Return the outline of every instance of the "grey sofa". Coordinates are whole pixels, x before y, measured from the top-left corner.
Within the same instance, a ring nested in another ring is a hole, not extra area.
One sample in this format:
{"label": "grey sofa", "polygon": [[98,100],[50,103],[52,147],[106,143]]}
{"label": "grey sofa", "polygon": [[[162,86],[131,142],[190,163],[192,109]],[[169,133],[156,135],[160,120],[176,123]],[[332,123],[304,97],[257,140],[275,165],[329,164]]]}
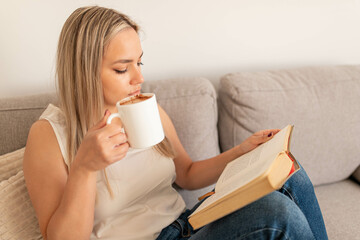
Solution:
{"label": "grey sofa", "polygon": [[[360,66],[330,66],[259,72],[244,72],[225,75],[221,80],[218,92],[206,78],[177,79],[147,82],[143,84],[142,92],[155,92],[159,103],[168,113],[173,121],[183,145],[194,160],[200,160],[213,156],[238,144],[255,131],[268,128],[282,128],[288,124],[295,125],[291,146],[292,152],[306,170],[314,185],[323,214],[328,233],[330,239],[360,239],[360,155]],[[57,96],[53,93],[39,95],[0,99],[0,173],[0,239],[40,239],[37,221],[24,185],[21,162],[28,132],[31,125],[40,115],[49,103],[56,103]],[[194,205],[198,197],[213,187],[195,191],[186,191],[179,189],[189,207]]]}

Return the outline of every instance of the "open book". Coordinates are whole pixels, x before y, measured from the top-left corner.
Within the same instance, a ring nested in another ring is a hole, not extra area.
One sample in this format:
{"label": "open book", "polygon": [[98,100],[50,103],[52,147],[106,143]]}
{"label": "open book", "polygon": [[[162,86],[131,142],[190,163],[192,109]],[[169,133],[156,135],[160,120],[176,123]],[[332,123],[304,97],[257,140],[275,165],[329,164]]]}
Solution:
{"label": "open book", "polygon": [[224,216],[229,214],[262,197],[281,187],[294,173],[301,168],[290,152],[290,140],[293,126],[288,125],[274,136],[272,139],[260,145],[251,151],[228,163],[218,180],[215,187],[215,191],[206,195],[212,195],[204,200],[202,204],[189,216],[189,222],[195,230]]}

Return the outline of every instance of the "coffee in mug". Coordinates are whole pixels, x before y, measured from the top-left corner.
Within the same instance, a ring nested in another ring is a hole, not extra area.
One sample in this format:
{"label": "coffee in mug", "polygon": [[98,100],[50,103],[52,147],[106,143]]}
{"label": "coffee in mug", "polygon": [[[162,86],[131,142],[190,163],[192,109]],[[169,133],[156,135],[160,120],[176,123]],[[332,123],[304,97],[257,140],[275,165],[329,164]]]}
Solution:
{"label": "coffee in mug", "polygon": [[146,96],[142,94],[141,94],[134,96],[135,97],[128,99],[130,100],[125,101],[121,101],[120,105],[127,105],[143,101],[150,98],[152,96]]}
{"label": "coffee in mug", "polygon": [[120,118],[127,136],[129,144],[131,148],[146,148],[151,147],[161,142],[165,137],[161,121],[157,103],[155,94],[151,93],[143,93],[138,95],[125,98],[121,100],[116,103],[117,111],[119,112],[111,114],[107,120],[107,124],[110,124],[113,118],[116,117]]}

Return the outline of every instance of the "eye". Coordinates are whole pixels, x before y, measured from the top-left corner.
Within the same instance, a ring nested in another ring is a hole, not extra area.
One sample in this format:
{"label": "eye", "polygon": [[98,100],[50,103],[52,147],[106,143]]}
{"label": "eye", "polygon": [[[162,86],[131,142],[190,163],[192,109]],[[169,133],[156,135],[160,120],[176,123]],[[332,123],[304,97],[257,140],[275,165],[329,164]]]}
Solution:
{"label": "eye", "polygon": [[115,69],[113,70],[118,74],[123,74],[127,72],[127,69],[123,70],[119,70]]}
{"label": "eye", "polygon": [[141,62],[138,62],[137,65],[140,66],[145,65]]}

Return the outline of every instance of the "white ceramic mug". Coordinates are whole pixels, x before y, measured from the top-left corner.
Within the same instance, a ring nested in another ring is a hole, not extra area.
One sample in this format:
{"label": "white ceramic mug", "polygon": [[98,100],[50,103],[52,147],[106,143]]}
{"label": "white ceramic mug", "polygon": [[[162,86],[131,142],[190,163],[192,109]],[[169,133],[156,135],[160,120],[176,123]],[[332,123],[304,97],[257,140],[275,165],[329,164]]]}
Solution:
{"label": "white ceramic mug", "polygon": [[107,124],[110,124],[113,118],[116,117],[120,118],[127,136],[129,144],[131,148],[147,148],[155,145],[161,142],[164,138],[164,133],[160,117],[155,94],[151,93],[142,93],[141,95],[128,97],[121,100],[116,103],[117,111],[119,112],[110,115],[107,120]]}

